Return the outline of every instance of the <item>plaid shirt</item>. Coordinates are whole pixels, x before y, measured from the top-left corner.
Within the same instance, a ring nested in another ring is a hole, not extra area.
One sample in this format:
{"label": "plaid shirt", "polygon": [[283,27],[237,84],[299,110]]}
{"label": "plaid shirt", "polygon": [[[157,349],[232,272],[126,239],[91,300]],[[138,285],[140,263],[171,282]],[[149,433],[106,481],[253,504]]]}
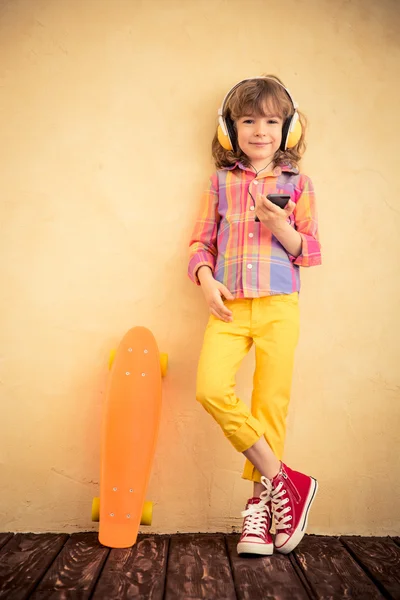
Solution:
{"label": "plaid shirt", "polygon": [[[311,179],[290,166],[275,167],[273,171],[258,174],[238,163],[232,167],[217,170],[210,179],[194,229],[190,243],[190,256],[188,272],[190,279],[198,285],[197,270],[207,264],[212,270],[214,278],[225,285],[235,298],[253,298],[277,294],[289,294],[300,290],[299,266],[312,266],[321,264],[321,258],[314,192]],[[266,195],[272,193],[288,193],[297,206],[288,221],[300,233],[302,240],[302,252],[297,258],[289,254],[268,228],[255,220],[255,200],[257,192]]]}

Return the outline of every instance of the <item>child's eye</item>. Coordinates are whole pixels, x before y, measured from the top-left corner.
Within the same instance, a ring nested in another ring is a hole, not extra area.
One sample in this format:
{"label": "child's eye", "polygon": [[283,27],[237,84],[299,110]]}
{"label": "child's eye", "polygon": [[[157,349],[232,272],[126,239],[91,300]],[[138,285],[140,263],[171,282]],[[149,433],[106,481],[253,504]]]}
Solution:
{"label": "child's eye", "polygon": [[274,119],[270,119],[268,122],[271,124],[279,124],[278,121]]}
{"label": "child's eye", "polygon": [[246,119],[242,122],[246,124],[250,124],[254,123],[254,120],[253,119]]}

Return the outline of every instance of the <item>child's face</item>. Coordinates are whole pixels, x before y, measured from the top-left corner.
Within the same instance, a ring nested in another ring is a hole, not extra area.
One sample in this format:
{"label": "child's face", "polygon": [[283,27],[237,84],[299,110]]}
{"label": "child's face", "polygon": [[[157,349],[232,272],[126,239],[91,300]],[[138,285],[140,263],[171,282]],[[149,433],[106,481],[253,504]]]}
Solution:
{"label": "child's face", "polygon": [[275,153],[280,147],[282,135],[282,127],[283,123],[282,118],[267,110],[263,116],[258,115],[244,115],[236,121],[238,144],[241,149],[248,157],[252,165],[256,168],[264,166],[272,159]]}

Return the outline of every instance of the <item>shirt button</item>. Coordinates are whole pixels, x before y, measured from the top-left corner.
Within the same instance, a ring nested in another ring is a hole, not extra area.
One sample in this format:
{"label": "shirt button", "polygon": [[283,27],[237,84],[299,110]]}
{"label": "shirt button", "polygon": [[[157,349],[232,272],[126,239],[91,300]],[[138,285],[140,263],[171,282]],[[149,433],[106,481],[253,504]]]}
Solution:
{"label": "shirt button", "polygon": [[249,238],[253,238],[254,234],[253,233],[249,233]]}
{"label": "shirt button", "polygon": [[247,267],[248,269],[252,269],[253,265],[252,264],[248,264]]}
{"label": "shirt button", "polygon": [[258,181],[257,180],[253,180],[253,184],[256,185],[258,185]]}
{"label": "shirt button", "polygon": [[250,206],[250,210],[253,211],[254,211],[255,207],[254,206]]}

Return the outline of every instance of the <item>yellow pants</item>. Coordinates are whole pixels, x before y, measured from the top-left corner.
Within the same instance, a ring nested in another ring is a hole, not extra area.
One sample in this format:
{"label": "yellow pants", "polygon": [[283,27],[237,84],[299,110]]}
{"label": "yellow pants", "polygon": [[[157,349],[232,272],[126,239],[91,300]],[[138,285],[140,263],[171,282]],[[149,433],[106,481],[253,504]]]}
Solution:
{"label": "yellow pants", "polygon": [[[263,435],[278,459],[282,459],[286,429],[286,419],[290,397],[295,349],[298,341],[299,331],[299,316],[298,293],[250,299],[235,299],[224,303],[233,312],[233,322],[227,323],[211,315],[206,330],[198,367],[196,398],[214,418],[221,427],[225,435],[238,452],[242,452],[248,449]],[[246,404],[234,394],[236,373],[243,359],[255,342],[256,364],[254,375],[251,403],[251,412]],[[262,475],[247,459],[242,477],[252,481],[260,481]]]}

